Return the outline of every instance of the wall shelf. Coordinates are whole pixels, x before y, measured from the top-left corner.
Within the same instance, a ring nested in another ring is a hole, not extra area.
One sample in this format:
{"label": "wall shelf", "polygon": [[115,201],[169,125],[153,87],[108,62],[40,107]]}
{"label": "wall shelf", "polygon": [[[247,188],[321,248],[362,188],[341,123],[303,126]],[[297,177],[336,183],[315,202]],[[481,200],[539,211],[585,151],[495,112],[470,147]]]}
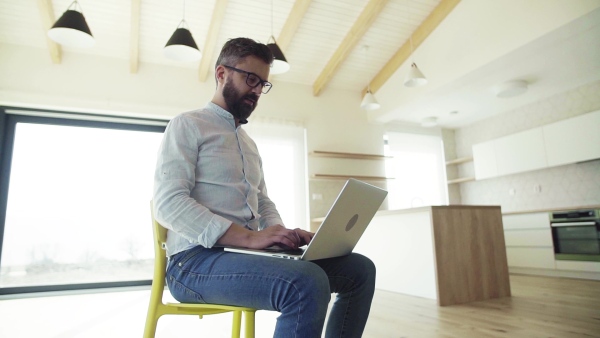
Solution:
{"label": "wall shelf", "polygon": [[465,178],[460,178],[449,180],[447,182],[448,185],[453,184],[463,183],[465,182],[474,181],[475,179],[475,177],[463,177]]}
{"label": "wall shelf", "polygon": [[356,159],[369,160],[384,160],[393,158],[394,157],[382,155],[368,154],[339,152],[321,151],[316,150],[310,153],[311,156],[321,157],[336,158]]}
{"label": "wall shelf", "polygon": [[318,179],[348,179],[352,178],[360,180],[365,180],[380,181],[394,179],[394,178],[385,177],[381,176],[371,176],[349,175],[341,175],[319,174],[314,174],[311,178]]}
{"label": "wall shelf", "polygon": [[[446,161],[446,166],[459,165],[464,163],[473,162],[473,157],[471,156],[472,157],[467,157],[457,158],[453,160]],[[456,184],[472,181],[476,180],[475,179],[475,177],[460,177],[462,178],[448,179],[447,181],[447,185]]]}
{"label": "wall shelf", "polygon": [[446,160],[446,164],[447,166],[452,165],[456,165],[473,161],[473,157],[464,157],[462,158],[458,158],[453,160],[447,161]]}

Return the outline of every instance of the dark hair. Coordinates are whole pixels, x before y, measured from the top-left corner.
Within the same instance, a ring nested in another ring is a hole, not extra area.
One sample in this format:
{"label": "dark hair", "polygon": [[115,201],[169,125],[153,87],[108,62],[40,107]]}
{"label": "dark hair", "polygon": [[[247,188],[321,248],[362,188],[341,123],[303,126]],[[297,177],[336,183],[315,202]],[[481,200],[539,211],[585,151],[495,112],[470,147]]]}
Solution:
{"label": "dark hair", "polygon": [[235,38],[227,41],[222,48],[221,52],[215,64],[215,68],[220,65],[225,65],[234,66],[240,62],[244,58],[248,56],[254,56],[264,61],[265,63],[270,65],[273,61],[273,55],[267,45],[260,43],[248,38]]}

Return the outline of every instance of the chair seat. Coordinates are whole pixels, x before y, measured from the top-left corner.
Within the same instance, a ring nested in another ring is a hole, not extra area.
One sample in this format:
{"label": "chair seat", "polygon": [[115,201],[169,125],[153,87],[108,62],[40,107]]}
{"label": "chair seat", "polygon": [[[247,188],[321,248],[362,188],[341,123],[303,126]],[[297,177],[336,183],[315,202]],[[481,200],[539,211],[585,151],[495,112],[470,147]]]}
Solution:
{"label": "chair seat", "polygon": [[173,303],[163,303],[162,298],[165,287],[166,256],[164,243],[166,242],[167,230],[156,221],[152,211],[152,219],[155,257],[154,272],[149,305],[144,333],[144,338],[154,338],[158,320],[163,315],[198,315],[201,319],[204,315],[208,315],[232,312],[233,316],[231,336],[235,338],[240,338],[242,312],[245,317],[245,328],[244,332],[246,338],[254,338],[255,330],[255,313],[256,309],[251,308],[216,304]]}
{"label": "chair seat", "polygon": [[165,306],[185,308],[202,309],[219,311],[220,310],[225,312],[230,311],[255,311],[255,309],[251,308],[235,306],[224,305],[214,304],[206,304],[184,303],[165,303]]}
{"label": "chair seat", "polygon": [[165,314],[188,314],[199,315],[199,316],[223,313],[239,311],[245,312],[249,311],[253,312],[257,310],[251,308],[231,306],[226,305],[212,304],[204,304],[182,303],[165,303],[161,312]]}

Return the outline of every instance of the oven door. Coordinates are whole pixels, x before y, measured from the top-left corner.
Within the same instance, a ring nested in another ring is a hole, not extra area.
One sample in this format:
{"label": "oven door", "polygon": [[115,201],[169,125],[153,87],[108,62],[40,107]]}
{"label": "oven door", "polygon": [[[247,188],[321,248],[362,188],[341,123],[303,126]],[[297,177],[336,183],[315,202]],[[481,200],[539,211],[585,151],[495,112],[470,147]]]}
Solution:
{"label": "oven door", "polygon": [[583,221],[581,222],[574,221],[570,222],[555,222],[551,223],[555,254],[555,259],[560,260],[595,261],[600,261],[600,223],[593,221]]}

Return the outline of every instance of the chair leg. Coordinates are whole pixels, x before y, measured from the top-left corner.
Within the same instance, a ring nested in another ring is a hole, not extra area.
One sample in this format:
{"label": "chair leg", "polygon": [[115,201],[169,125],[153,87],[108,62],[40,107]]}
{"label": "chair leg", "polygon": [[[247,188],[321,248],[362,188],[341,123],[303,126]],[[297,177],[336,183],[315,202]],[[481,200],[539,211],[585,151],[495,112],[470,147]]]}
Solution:
{"label": "chair leg", "polygon": [[241,311],[233,311],[233,317],[232,330],[231,337],[234,338],[240,338],[241,324],[242,315]]}
{"label": "chair leg", "polygon": [[157,323],[158,319],[156,316],[156,311],[151,311],[154,313],[149,312],[146,319],[146,320],[143,338],[154,338],[156,333]]}
{"label": "chair leg", "polygon": [[246,311],[244,312],[245,326],[245,330],[244,337],[247,338],[254,338],[255,336],[255,311]]}

